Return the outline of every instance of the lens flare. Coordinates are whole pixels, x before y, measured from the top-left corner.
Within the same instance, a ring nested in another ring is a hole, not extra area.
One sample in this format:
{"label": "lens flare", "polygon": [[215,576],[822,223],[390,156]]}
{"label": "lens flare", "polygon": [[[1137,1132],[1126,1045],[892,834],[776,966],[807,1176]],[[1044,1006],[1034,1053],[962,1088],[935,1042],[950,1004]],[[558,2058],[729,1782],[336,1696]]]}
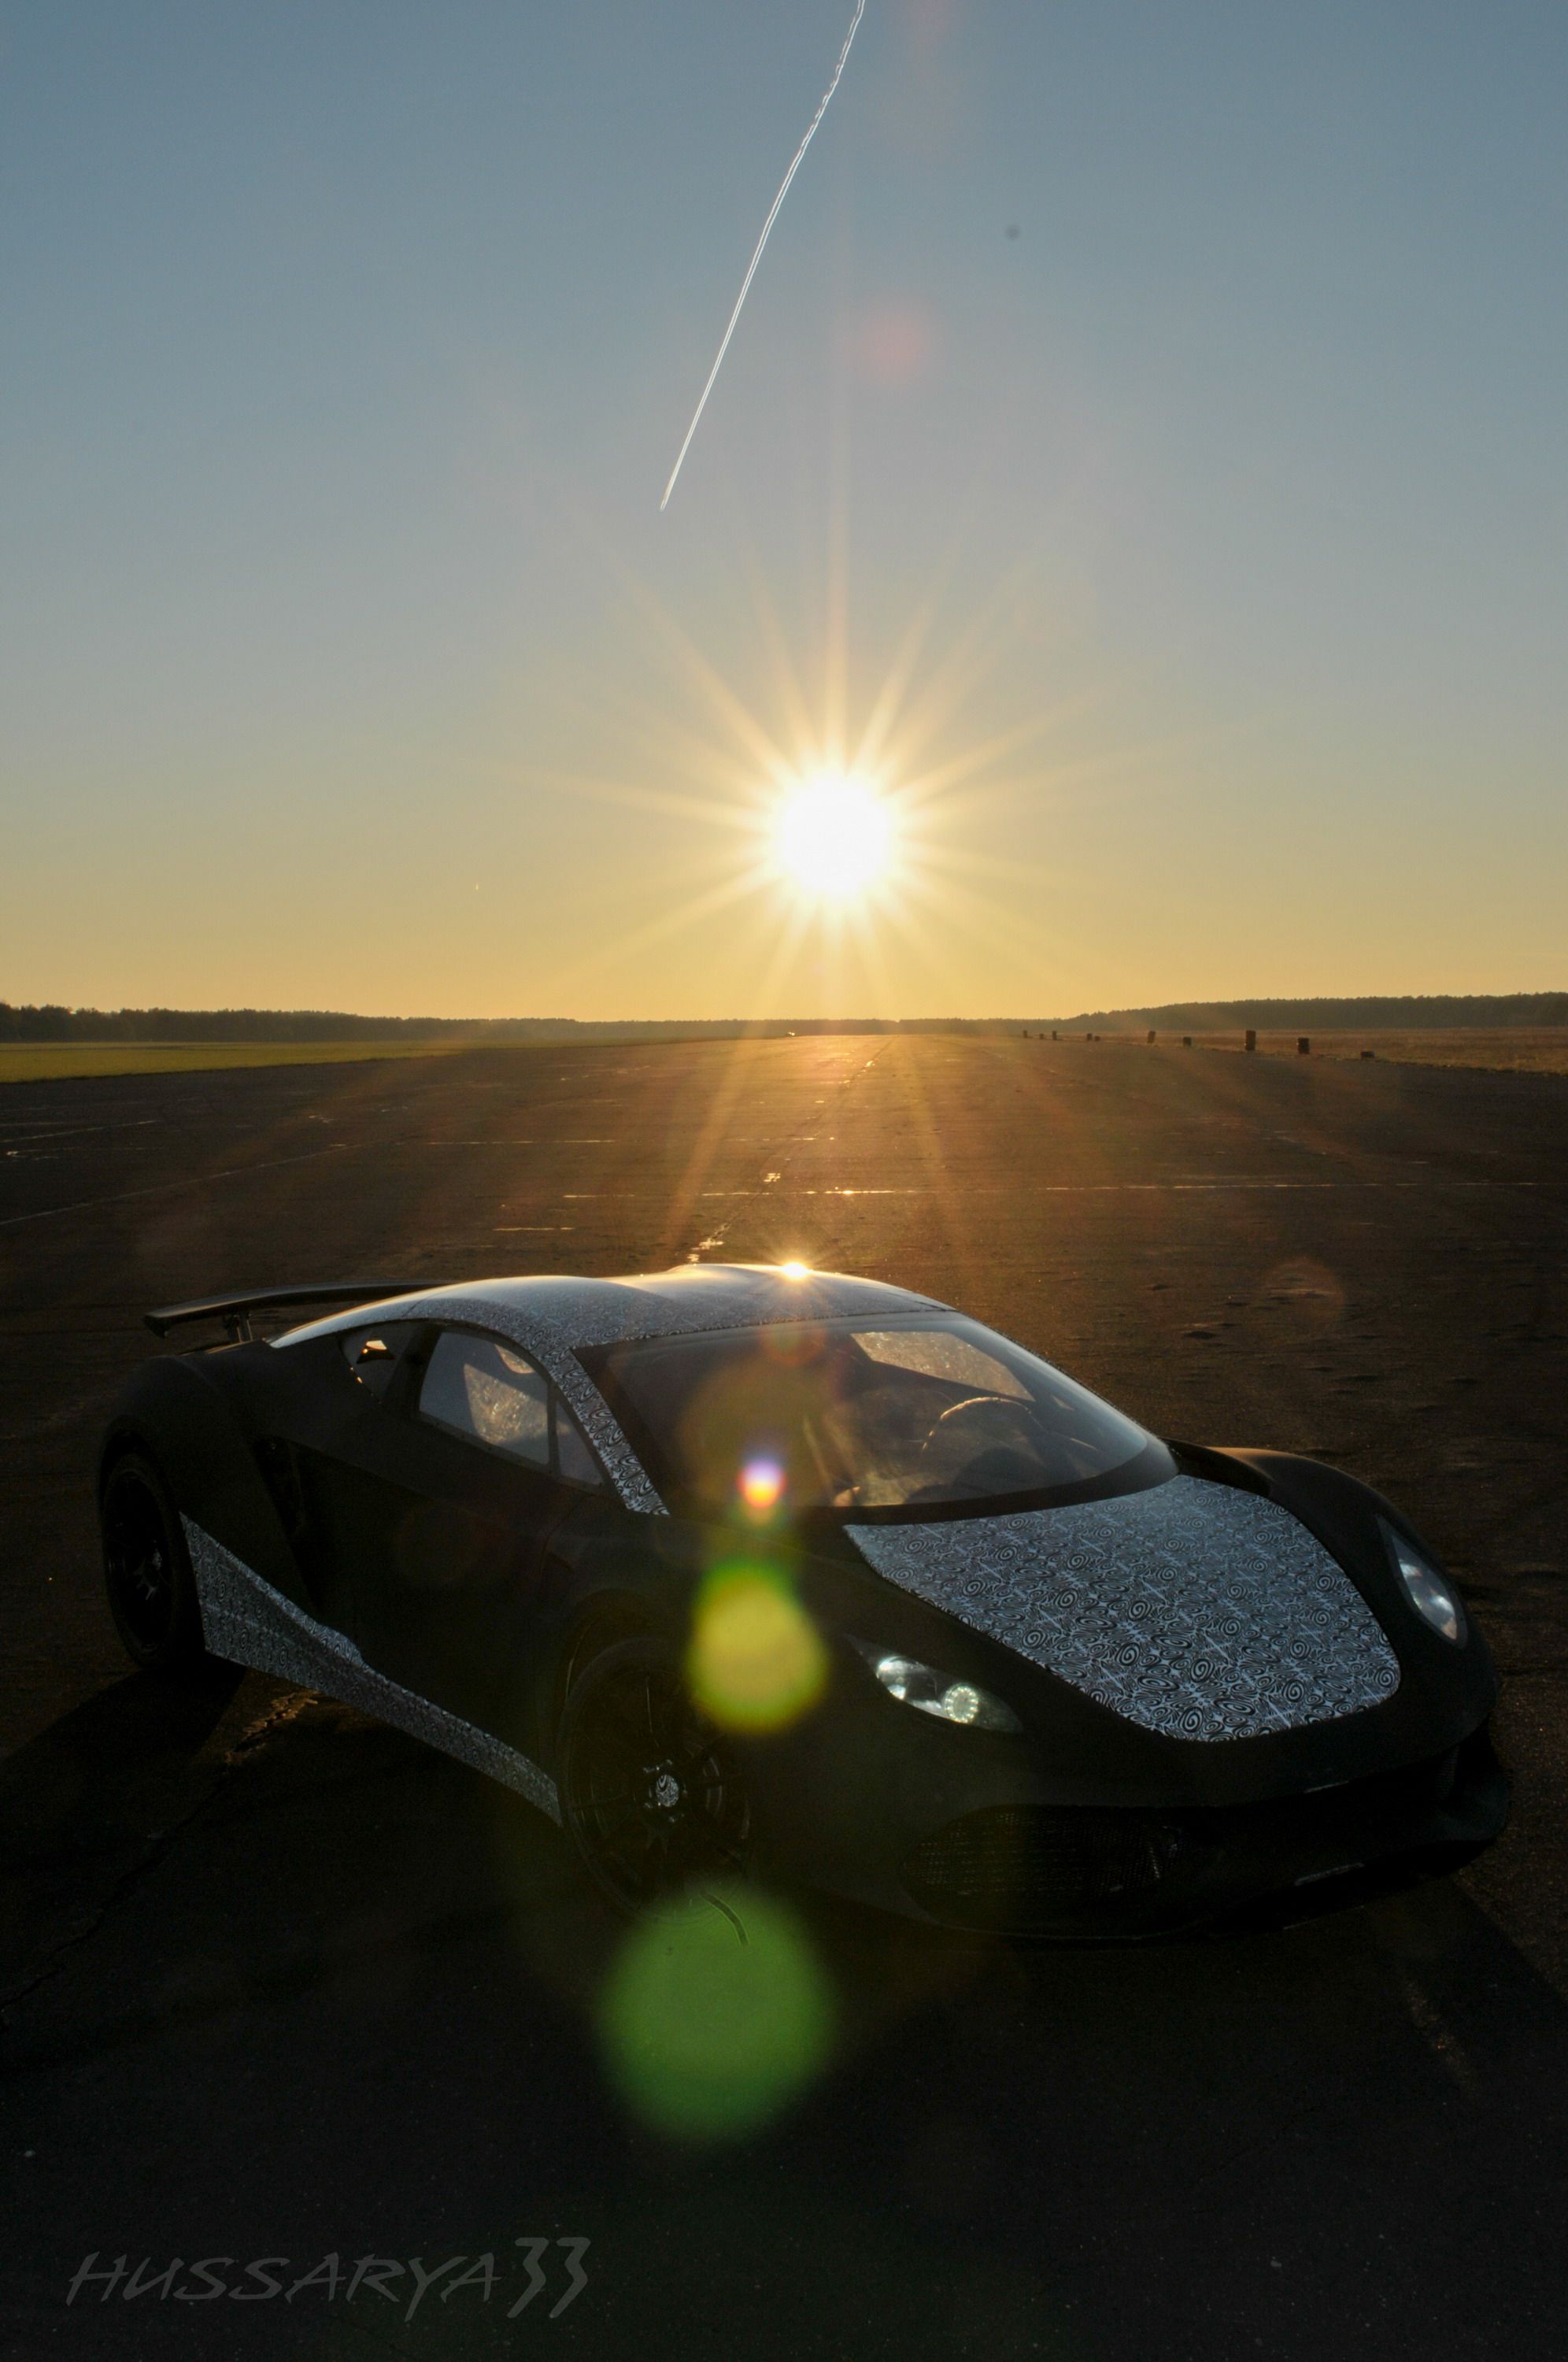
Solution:
{"label": "lens flare", "polygon": [[768,1325],[758,1331],[760,1351],[767,1361],[782,1369],[798,1369],[819,1358],[825,1349],[825,1334],[822,1329],[810,1323]]}
{"label": "lens flare", "polygon": [[798,1282],[811,1275],[811,1267],[802,1262],[791,1260],[781,1264],[778,1267],[782,1275],[792,1281]]}
{"label": "lens flare", "polygon": [[763,1567],[738,1562],[721,1565],[705,1580],[697,1606],[686,1663],[694,1701],[722,1728],[751,1734],[775,1732],[787,1727],[817,1703],[826,1682],[828,1655],[815,1628],[783,1575]]}
{"label": "lens flare", "polygon": [[749,2135],[774,2117],[820,2075],[831,2052],[834,2014],[831,1989],[804,1933],[786,1906],[749,1887],[737,1885],[690,1895],[643,1919],[627,1936],[600,1998],[600,2032],[611,2074],[631,2109],[649,2128],[668,2137],[703,2142]]}
{"label": "lens flare", "polygon": [[777,852],[781,867],[805,894],[815,900],[843,901],[866,893],[881,880],[890,862],[892,829],[889,810],[867,781],[851,774],[824,772],[801,784],[784,804],[778,819]]}
{"label": "lens flare", "polygon": [[760,1522],[770,1518],[779,1505],[785,1487],[785,1472],[781,1462],[770,1457],[760,1456],[747,1462],[742,1468],[736,1481],[745,1508],[753,1518]]}

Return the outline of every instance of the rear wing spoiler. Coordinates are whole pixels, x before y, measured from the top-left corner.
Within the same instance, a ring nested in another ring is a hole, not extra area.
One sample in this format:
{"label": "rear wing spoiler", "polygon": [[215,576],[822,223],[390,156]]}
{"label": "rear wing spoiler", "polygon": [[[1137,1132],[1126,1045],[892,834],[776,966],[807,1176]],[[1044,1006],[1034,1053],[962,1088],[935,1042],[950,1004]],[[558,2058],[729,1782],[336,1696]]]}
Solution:
{"label": "rear wing spoiler", "polygon": [[156,1335],[164,1338],[174,1327],[207,1319],[221,1319],[231,1341],[249,1341],[254,1335],[249,1318],[250,1313],[279,1308],[337,1303],[367,1303],[422,1292],[431,1284],[427,1281],[324,1284],[312,1284],[213,1296],[152,1310],[144,1315],[144,1325]]}

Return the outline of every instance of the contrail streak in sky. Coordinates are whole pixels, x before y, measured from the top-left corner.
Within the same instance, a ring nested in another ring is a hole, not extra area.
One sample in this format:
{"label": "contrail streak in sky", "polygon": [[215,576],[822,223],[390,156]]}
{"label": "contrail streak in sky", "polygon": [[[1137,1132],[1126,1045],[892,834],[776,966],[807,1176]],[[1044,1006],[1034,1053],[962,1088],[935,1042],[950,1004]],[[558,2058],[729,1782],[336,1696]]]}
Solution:
{"label": "contrail streak in sky", "polygon": [[832,77],[778,189],[764,224],[717,353],[659,505],[661,513],[667,506],[723,359],[772,228],[790,187],[838,85],[865,9],[866,0],[856,0],[854,16]]}

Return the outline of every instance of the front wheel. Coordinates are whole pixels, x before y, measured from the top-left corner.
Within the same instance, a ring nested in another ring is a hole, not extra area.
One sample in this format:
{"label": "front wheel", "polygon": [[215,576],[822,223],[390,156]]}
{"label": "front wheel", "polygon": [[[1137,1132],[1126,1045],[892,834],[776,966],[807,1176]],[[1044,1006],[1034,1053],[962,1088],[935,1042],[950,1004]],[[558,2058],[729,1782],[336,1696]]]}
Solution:
{"label": "front wheel", "polygon": [[122,1643],[137,1666],[156,1672],[195,1672],[205,1661],[199,1604],[183,1529],[160,1473],[149,1457],[132,1450],[116,1458],[105,1480],[100,1510],[107,1599]]}
{"label": "front wheel", "polygon": [[596,1885],[619,1909],[633,1913],[711,1880],[745,1875],[753,1819],[745,1784],[729,1742],[696,1708],[675,1656],[650,1638],[618,1642],[590,1661],[570,1686],[560,1725],[558,1772],[562,1819]]}

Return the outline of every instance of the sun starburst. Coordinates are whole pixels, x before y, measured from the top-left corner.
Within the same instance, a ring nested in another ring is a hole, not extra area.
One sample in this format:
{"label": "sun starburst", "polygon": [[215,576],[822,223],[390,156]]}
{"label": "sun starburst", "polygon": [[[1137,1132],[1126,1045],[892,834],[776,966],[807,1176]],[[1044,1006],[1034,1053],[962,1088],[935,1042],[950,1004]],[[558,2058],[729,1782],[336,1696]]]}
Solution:
{"label": "sun starburst", "polygon": [[870,780],[853,772],[823,770],[804,778],[785,794],[776,814],[775,852],[779,867],[807,899],[844,904],[868,900],[888,878],[894,849],[895,826],[891,807]]}

